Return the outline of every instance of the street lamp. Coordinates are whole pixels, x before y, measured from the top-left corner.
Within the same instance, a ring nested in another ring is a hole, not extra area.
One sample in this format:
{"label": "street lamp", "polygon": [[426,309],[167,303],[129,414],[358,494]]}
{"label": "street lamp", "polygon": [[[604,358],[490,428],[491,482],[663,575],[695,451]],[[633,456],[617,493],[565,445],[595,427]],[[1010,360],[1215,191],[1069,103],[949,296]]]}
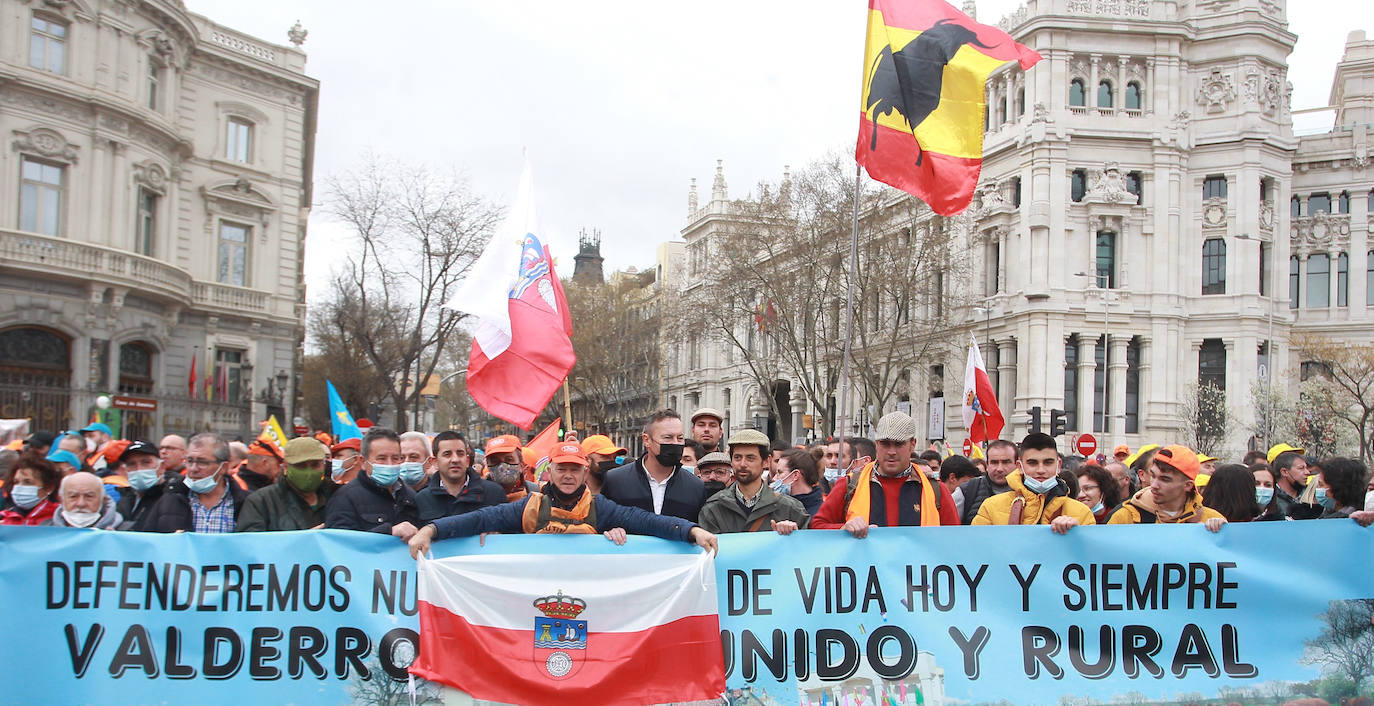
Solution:
{"label": "street lamp", "polygon": [[[1264,447],[1268,450],[1272,445],[1271,435],[1274,422],[1274,396],[1272,390],[1272,372],[1275,362],[1273,331],[1274,291],[1272,273],[1273,263],[1265,263],[1269,266],[1261,274],[1261,288],[1268,292],[1265,297],[1267,308],[1267,332],[1265,370],[1265,387],[1267,399],[1267,416],[1264,428]],[[1255,242],[1260,250],[1260,259],[1263,260],[1263,249],[1268,241],[1247,233],[1233,235],[1235,239]]]}

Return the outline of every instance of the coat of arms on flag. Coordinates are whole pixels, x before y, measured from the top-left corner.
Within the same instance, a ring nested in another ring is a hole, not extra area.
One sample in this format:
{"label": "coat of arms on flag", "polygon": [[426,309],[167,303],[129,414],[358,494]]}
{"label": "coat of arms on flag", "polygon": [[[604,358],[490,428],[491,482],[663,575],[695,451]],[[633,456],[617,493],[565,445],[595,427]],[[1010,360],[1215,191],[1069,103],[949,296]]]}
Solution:
{"label": "coat of arms on flag", "polygon": [[575,619],[587,608],[586,602],[578,598],[565,596],[560,589],[557,594],[536,599],[533,604],[544,616],[535,618],[534,633],[534,660],[551,677],[558,679],[570,676],[578,671],[584,663],[584,655],[587,648],[588,621]]}

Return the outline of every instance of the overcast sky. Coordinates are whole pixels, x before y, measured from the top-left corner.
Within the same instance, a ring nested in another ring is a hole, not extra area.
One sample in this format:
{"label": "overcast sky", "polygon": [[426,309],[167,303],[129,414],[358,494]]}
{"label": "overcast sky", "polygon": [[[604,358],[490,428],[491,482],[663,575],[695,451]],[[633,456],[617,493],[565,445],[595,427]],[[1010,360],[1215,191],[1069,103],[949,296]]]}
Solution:
{"label": "overcast sky", "polygon": [[[190,10],[267,41],[286,44],[286,31],[298,18],[309,32],[307,73],[322,82],[315,168],[316,208],[307,239],[307,283],[313,297],[321,291],[340,252],[341,230],[324,214],[325,180],[356,166],[367,151],[409,162],[462,170],[478,192],[507,205],[514,194],[525,147],[533,164],[539,217],[563,274],[570,271],[579,229],[600,229],[607,269],[652,266],[656,244],[678,237],[685,220],[689,180],[695,176],[704,199],[709,197],[716,159],[723,159],[731,196],[746,194],[760,179],[777,180],[785,165],[801,166],[835,148],[850,149],[855,136],[866,0],[698,0],[691,2],[508,0],[415,0],[387,4],[364,0],[186,0]],[[1295,109],[1326,106],[1334,68],[1351,28],[1374,30],[1374,12],[1365,2],[1312,1],[1290,4],[1289,26],[1300,38],[1289,62]],[[979,20],[991,24],[1020,3],[1016,0],[978,0]]]}

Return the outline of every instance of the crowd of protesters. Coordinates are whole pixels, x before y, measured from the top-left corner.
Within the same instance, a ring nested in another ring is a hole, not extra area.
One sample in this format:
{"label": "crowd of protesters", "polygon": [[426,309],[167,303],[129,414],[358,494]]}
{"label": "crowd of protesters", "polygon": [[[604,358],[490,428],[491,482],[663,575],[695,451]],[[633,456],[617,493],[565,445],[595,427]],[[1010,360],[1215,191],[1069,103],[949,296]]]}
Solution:
{"label": "crowd of protesters", "polygon": [[673,410],[659,410],[648,419],[640,438],[644,453],[635,458],[603,434],[578,441],[573,433],[542,455],[511,434],[475,444],[453,430],[431,435],[372,427],[360,438],[338,441],[323,434],[293,438],[281,446],[263,437],[246,444],[208,432],[151,441],[118,439],[100,422],[69,433],[34,433],[17,449],[0,450],[0,524],[156,532],[223,533],[331,528],[388,534],[408,543],[415,556],[428,551],[435,540],[492,533],[601,534],[620,544],[633,534],[655,535],[715,549],[717,533],[840,529],[860,539],[879,526],[1046,525],[1061,535],[1080,525],[1196,523],[1215,533],[1232,522],[1341,519],[1367,526],[1374,521],[1374,487],[1367,466],[1349,457],[1307,457],[1304,449],[1282,443],[1229,464],[1179,444],[1115,447],[1112,457],[1089,459],[1061,454],[1053,437],[1033,432],[1018,442],[993,440],[971,458],[917,447],[915,420],[894,411],[880,418],[873,437],[794,447],[750,428],[726,434],[721,413],[702,408],[685,421]]}

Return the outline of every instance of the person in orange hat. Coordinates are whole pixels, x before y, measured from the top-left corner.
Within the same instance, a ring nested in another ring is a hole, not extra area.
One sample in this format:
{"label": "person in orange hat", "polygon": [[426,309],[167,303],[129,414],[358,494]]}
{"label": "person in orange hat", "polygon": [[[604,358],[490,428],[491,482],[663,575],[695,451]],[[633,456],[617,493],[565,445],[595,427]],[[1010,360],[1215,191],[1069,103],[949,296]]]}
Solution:
{"label": "person in orange hat", "polygon": [[1188,447],[1181,445],[1170,445],[1156,451],[1152,460],[1153,468],[1151,484],[1138,492],[1111,515],[1107,524],[1203,523],[1211,532],[1217,532],[1227,521],[1223,515],[1214,509],[1204,506],[1196,486],[1200,465],[1197,455]]}
{"label": "person in orange hat", "polygon": [[589,436],[581,442],[581,448],[587,455],[590,468],[587,480],[587,487],[594,493],[600,493],[604,478],[606,473],[619,465],[616,460],[618,456],[623,456],[628,452],[625,448],[618,446],[606,435],[597,434]]}
{"label": "person in orange hat", "polygon": [[95,474],[103,480],[105,493],[116,502],[120,501],[130,490],[126,472],[121,466],[119,459],[132,442],[120,439],[111,441],[105,444],[99,453],[102,462]]}
{"label": "person in orange hat", "polygon": [[232,478],[241,488],[251,492],[270,486],[275,483],[280,472],[283,459],[283,452],[274,442],[259,438],[248,444],[249,456],[233,471]]}
{"label": "person in orange hat", "polygon": [[522,465],[522,455],[519,439],[512,435],[500,435],[489,440],[484,450],[486,462],[489,470],[488,478],[502,486],[509,502],[519,501],[532,492],[538,492],[539,488],[536,484],[525,480]]}
{"label": "person in orange hat", "polygon": [[351,482],[356,476],[361,465],[361,440],[356,438],[342,441],[330,447],[331,458],[330,463],[331,481],[335,484],[341,486]]}
{"label": "person in orange hat", "polygon": [[1130,456],[1130,449],[1128,445],[1124,444],[1120,444],[1114,448],[1113,455],[1116,460],[1124,463],[1126,459]]}

